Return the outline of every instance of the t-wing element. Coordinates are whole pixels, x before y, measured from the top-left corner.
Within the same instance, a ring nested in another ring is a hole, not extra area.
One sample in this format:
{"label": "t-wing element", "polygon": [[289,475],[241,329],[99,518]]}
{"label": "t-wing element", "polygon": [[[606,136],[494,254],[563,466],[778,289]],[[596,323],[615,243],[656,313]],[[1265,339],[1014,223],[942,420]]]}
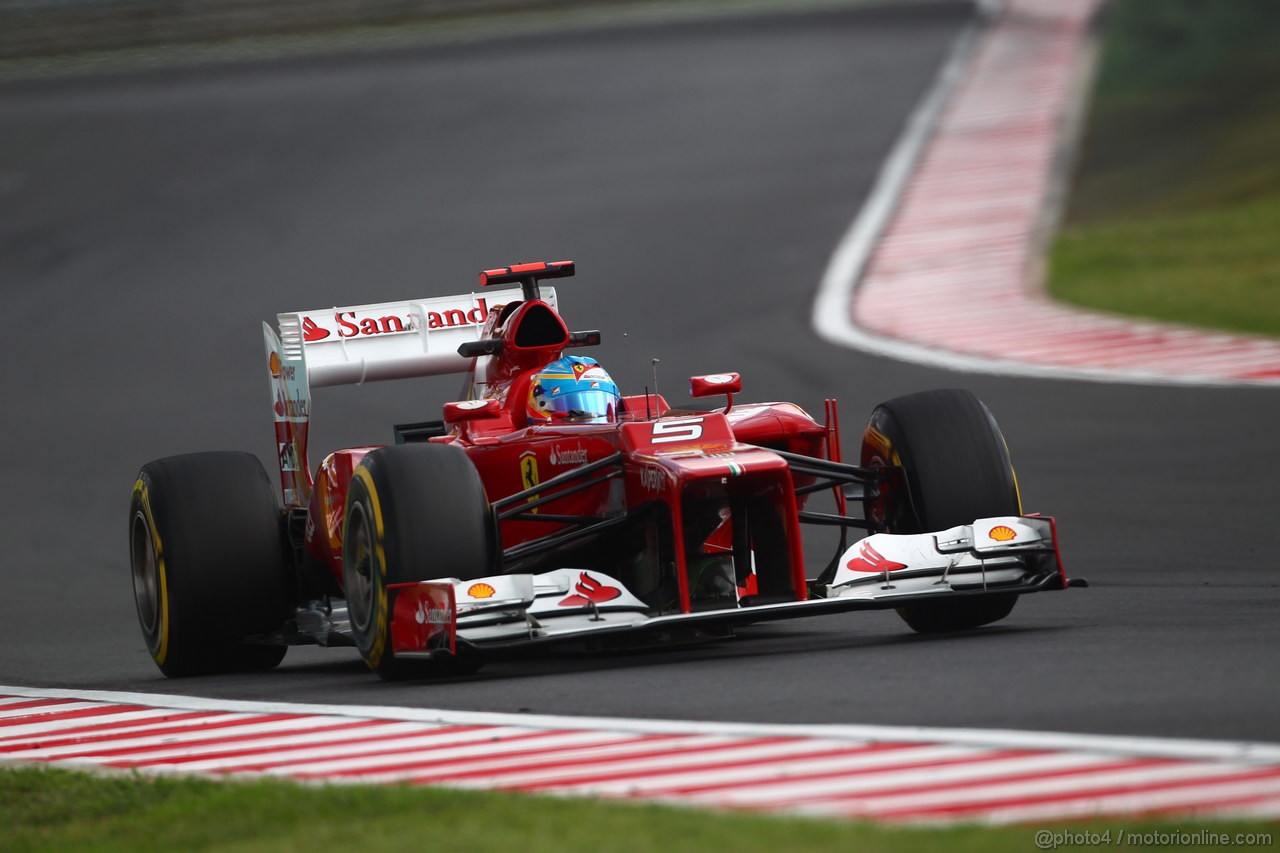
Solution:
{"label": "t-wing element", "polygon": [[[458,354],[466,358],[470,358],[493,355],[500,355],[503,351],[503,340],[499,338],[489,338],[462,343],[458,348]],[[572,348],[594,346],[600,345],[602,338],[600,330],[572,331],[564,348]]]}
{"label": "t-wing element", "polygon": [[576,264],[572,261],[560,261],[527,263],[482,271],[479,275],[480,285],[484,287],[518,282],[521,286],[524,300],[529,301],[540,299],[538,280],[574,276]]}

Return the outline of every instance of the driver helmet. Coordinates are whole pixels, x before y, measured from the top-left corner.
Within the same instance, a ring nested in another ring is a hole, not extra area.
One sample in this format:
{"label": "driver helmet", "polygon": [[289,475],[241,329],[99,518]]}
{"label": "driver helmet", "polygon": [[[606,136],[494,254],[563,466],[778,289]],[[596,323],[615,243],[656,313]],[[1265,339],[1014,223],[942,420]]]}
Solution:
{"label": "driver helmet", "polygon": [[592,357],[564,356],[542,368],[531,380],[527,408],[529,423],[545,423],[553,421],[564,421],[576,423],[616,423],[620,394],[617,386],[609,375]]}

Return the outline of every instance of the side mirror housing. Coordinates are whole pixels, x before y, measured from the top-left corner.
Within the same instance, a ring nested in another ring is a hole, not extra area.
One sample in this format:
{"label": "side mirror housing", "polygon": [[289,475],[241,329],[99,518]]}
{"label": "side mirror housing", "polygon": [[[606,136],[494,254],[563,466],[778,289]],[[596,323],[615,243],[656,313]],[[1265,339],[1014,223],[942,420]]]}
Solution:
{"label": "side mirror housing", "polygon": [[444,422],[451,425],[464,422],[495,418],[501,416],[502,410],[500,401],[496,399],[484,399],[453,402],[444,405]]}
{"label": "side mirror housing", "polygon": [[690,393],[692,397],[697,398],[719,395],[732,395],[741,391],[741,376],[737,373],[725,373],[690,377]]}

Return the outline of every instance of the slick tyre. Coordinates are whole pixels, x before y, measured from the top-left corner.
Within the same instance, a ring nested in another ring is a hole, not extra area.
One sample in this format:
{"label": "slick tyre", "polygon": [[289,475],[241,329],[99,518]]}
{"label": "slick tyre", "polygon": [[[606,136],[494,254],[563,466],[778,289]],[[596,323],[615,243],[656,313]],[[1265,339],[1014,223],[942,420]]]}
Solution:
{"label": "slick tyre", "polygon": [[382,678],[390,680],[433,674],[451,674],[478,668],[479,658],[431,661],[395,659],[391,633],[392,599],[387,586],[439,578],[473,579],[494,573],[498,549],[488,502],[479,474],[463,450],[442,444],[409,444],[377,449],[364,457],[350,480],[343,531],[343,577],[352,634],[365,663]]}
{"label": "slick tyre", "polygon": [[259,460],[251,454],[236,452],[209,452],[170,457],[147,463],[139,473],[132,492],[129,527],[131,572],[139,622],[150,654],[162,673],[169,677],[270,669],[281,663],[287,647],[242,641],[277,630],[287,617],[292,600],[290,573],[286,563],[280,513],[274,490]]}
{"label": "slick tyre", "polygon": [[[933,531],[971,522],[980,517],[1022,514],[1016,477],[1002,433],[986,406],[971,392],[952,388],[905,395],[882,403],[874,410],[864,435],[861,457],[863,466],[900,465],[905,473],[905,493],[889,484],[882,499],[868,507],[868,515],[885,522],[893,533],[915,533]],[[952,601],[923,602],[898,608],[899,615],[915,632],[926,633],[967,630],[1007,617],[1016,602],[1016,594],[999,594]]]}

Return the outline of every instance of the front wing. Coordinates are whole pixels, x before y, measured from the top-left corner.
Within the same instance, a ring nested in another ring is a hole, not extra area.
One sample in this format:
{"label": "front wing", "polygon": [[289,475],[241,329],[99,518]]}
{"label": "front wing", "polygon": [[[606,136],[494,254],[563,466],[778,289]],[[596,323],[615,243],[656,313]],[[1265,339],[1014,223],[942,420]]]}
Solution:
{"label": "front wing", "polygon": [[940,532],[916,534],[875,534],[857,542],[842,555],[830,584],[811,583],[807,600],[751,604],[748,600],[707,611],[658,615],[614,577],[593,570],[563,569],[537,574],[510,574],[465,581],[449,578],[393,586],[393,650],[397,656],[409,658],[456,652],[458,644],[481,649],[536,645],[630,635],[639,640],[683,636],[750,623],[859,610],[891,609],[914,603],[1063,589],[1070,585],[1061,563],[1054,520],[1036,516],[1006,516],[982,519]]}

